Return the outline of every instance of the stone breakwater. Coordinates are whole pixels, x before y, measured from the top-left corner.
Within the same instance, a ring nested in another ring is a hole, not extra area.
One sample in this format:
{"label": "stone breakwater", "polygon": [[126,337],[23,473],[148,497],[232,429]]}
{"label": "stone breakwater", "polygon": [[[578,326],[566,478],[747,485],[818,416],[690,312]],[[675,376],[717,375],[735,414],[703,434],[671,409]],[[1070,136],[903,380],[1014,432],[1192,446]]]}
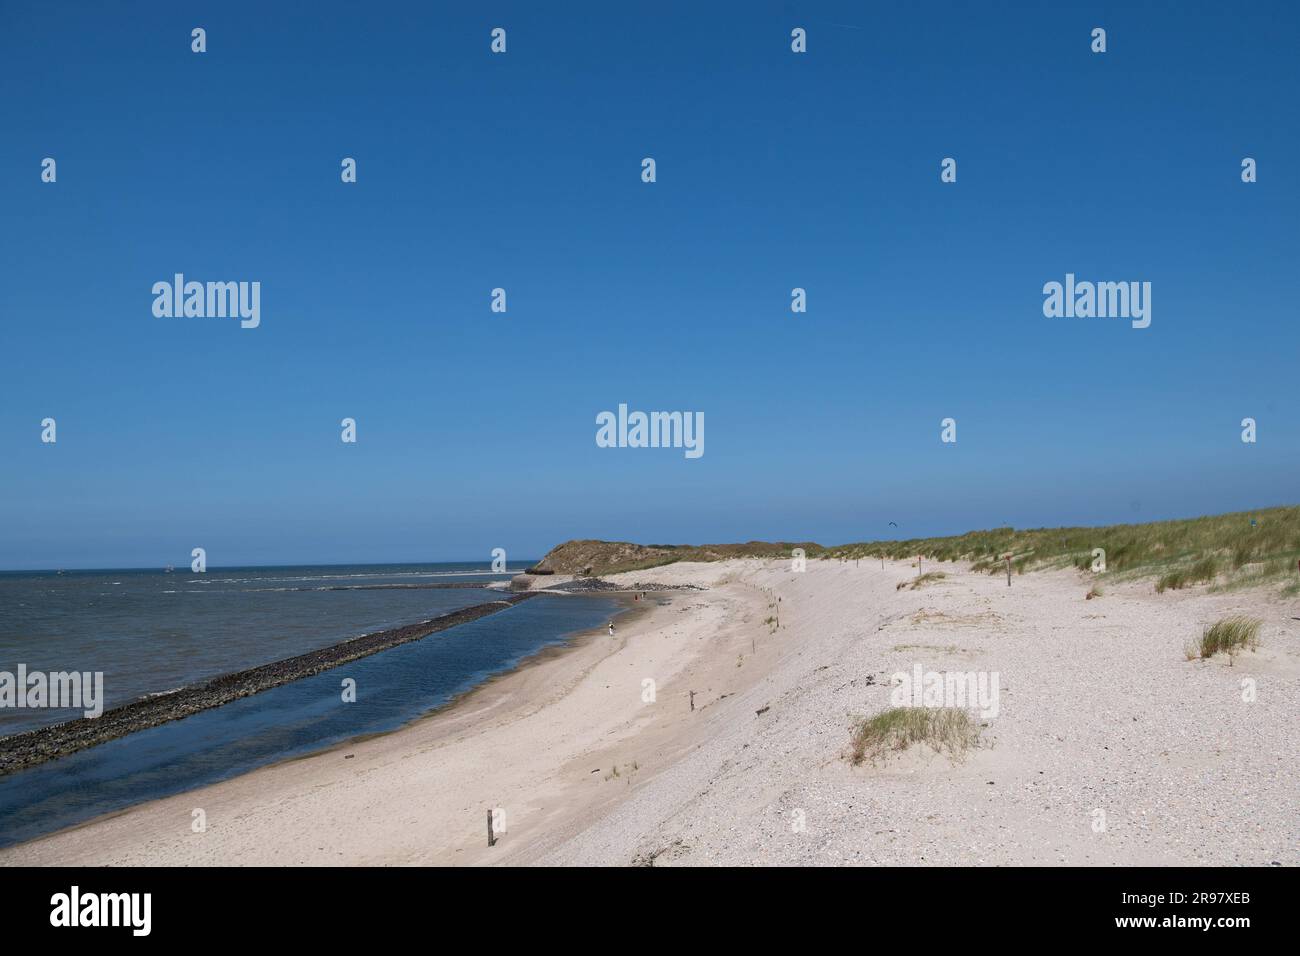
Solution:
{"label": "stone breakwater", "polygon": [[408,583],[371,584],[355,585],[332,585],[307,587],[252,589],[256,590],[315,591],[387,590],[467,589],[501,590],[506,582],[490,582]]}
{"label": "stone breakwater", "polygon": [[582,578],[559,584],[542,588],[541,591],[555,591],[581,593],[590,592],[609,592],[614,593],[688,591],[701,591],[707,588],[692,584],[670,584],[654,583],[618,584],[597,578]]}
{"label": "stone breakwater", "polygon": [[538,592],[510,594],[499,600],[467,607],[410,625],[367,634],[297,656],[213,678],[208,681],[140,699],[109,710],[93,719],[82,718],[0,739],[0,776],[136,732],[189,716],[267,690],[485,616],[537,596]]}

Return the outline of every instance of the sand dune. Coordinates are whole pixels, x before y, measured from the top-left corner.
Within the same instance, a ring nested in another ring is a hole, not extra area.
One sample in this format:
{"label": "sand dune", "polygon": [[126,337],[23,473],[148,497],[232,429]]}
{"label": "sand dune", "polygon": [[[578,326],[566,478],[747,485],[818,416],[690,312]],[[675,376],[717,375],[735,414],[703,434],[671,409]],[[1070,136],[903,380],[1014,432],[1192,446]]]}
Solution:
{"label": "sand dune", "polygon": [[[1300,688],[1299,609],[1262,592],[1155,594],[1149,582],[1107,584],[1103,598],[1085,602],[1089,581],[1074,571],[1030,573],[1013,580],[926,564],[948,576],[916,590],[895,588],[917,572],[904,563],[810,561],[805,573],[792,573],[788,562],[737,560],[634,571],[613,580],[697,584],[709,590],[652,595],[612,638],[601,632],[493,682],[446,711],[399,731],[149,804],[1,852],[2,864],[906,864],[1300,864],[1299,749],[1294,731]],[[981,727],[981,746],[958,762],[918,749],[855,767],[846,757],[853,722],[890,707],[890,676],[919,664],[926,670],[998,672],[999,712]],[[1187,662],[1183,649],[1207,622],[1243,610],[1264,620],[1258,652]],[[492,849],[486,846],[486,811],[502,807],[507,830]],[[206,833],[190,830],[195,807],[206,813]],[[1257,697],[1243,700],[1244,679],[1253,680]]]}

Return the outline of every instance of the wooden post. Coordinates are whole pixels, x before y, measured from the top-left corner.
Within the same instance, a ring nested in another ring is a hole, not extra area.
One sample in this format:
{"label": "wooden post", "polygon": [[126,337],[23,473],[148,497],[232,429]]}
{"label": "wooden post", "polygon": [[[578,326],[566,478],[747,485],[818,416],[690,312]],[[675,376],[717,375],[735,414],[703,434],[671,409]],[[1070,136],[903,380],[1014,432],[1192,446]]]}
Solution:
{"label": "wooden post", "polygon": [[922,575],[922,561],[923,559],[921,555],[918,555],[918,577]]}
{"label": "wooden post", "polygon": [[490,809],[487,810],[487,822],[488,844],[489,847],[493,847],[496,841],[493,824],[493,811]]}
{"label": "wooden post", "polygon": [[693,713],[694,709],[694,699],[696,692],[692,690],[689,692],[690,698],[690,709]]}
{"label": "wooden post", "polygon": [[1011,585],[1011,556],[1008,554],[1006,558],[1007,576],[1007,582],[1009,588]]}

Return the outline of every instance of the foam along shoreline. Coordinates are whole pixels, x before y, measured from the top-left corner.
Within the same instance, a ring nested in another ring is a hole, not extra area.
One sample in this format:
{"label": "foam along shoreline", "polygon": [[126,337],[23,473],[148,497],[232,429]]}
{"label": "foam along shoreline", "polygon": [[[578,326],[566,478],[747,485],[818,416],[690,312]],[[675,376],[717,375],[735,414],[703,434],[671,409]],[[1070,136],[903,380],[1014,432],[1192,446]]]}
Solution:
{"label": "foam along shoreline", "polygon": [[108,710],[96,718],[81,718],[0,739],[0,776],[31,767],[139,731],[157,726],[330,669],[491,614],[536,596],[540,591],[509,594],[500,599],[459,609],[421,622],[358,636],[325,648],[224,675],[200,683],[153,695]]}

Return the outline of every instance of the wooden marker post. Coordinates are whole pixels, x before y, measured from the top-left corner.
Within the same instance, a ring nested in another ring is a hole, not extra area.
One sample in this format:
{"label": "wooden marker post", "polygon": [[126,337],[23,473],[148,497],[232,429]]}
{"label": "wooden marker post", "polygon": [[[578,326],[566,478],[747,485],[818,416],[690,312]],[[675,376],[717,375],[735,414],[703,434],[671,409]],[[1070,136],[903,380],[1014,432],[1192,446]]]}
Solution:
{"label": "wooden marker post", "polygon": [[1009,553],[1006,557],[1007,577],[1007,582],[1009,588],[1011,585],[1011,556]]}
{"label": "wooden marker post", "polygon": [[495,846],[496,838],[494,833],[493,818],[493,811],[490,809],[487,810],[487,824],[488,844],[489,848]]}

